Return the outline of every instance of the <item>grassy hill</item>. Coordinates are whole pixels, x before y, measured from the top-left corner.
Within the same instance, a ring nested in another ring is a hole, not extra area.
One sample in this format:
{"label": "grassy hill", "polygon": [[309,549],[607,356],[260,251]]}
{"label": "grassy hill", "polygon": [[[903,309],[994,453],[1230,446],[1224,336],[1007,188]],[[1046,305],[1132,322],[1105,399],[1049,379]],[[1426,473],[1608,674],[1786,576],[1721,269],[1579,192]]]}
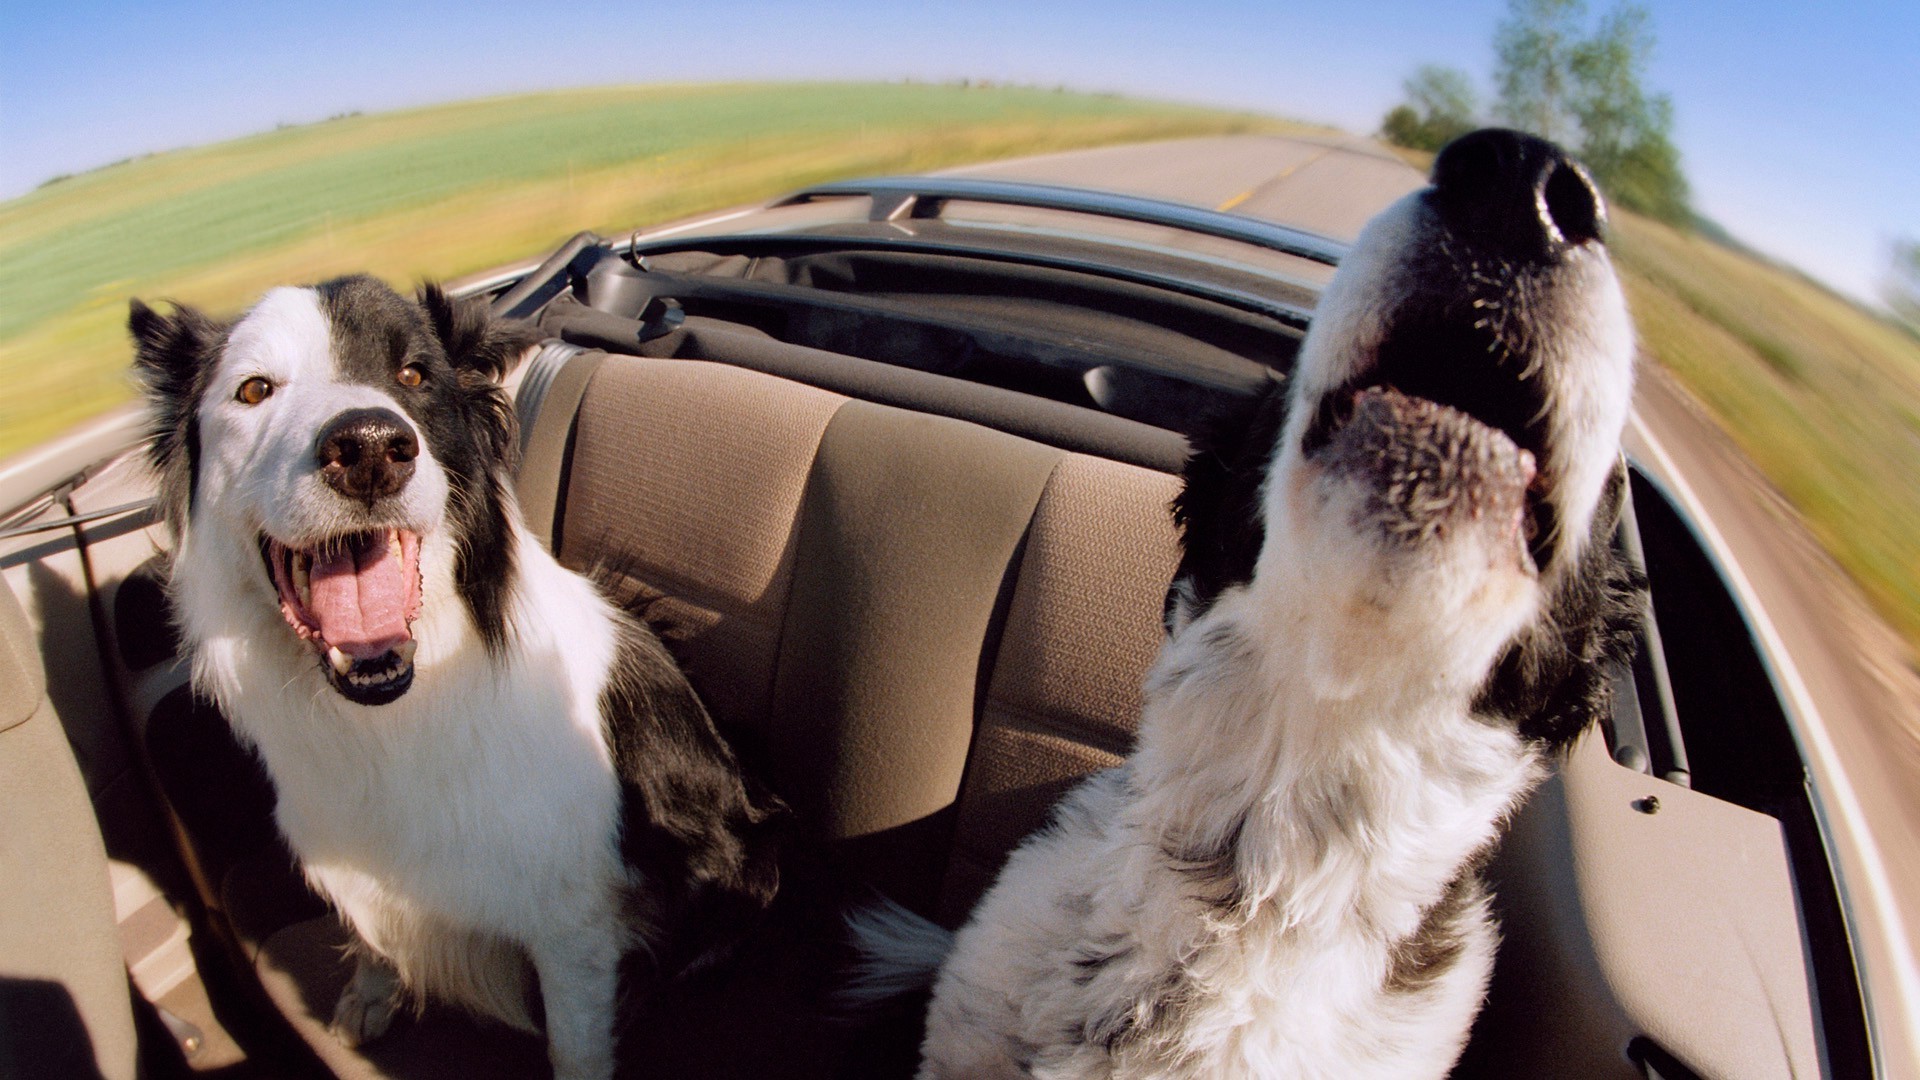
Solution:
{"label": "grassy hill", "polygon": [[1766,476],[1803,515],[1822,543],[1909,642],[1920,648],[1920,340],[1801,276],[1711,241],[1629,214],[1617,214],[1611,239],[1646,354],[1669,368],[1710,409]]}
{"label": "grassy hill", "polygon": [[1183,135],[1287,128],[1278,120],[1090,95],[1027,89],[916,85],[810,84],[606,88],[491,99],[378,115],[349,117],[131,161],[60,181],[0,205],[0,379],[10,390],[0,402],[0,457],[44,439],[131,396],[124,319],[129,296],[176,298],[220,312],[237,312],[268,286],[365,269],[399,283],[425,277],[446,278],[539,254],[583,227],[609,233],[760,199],[806,183],[861,174],[918,170],[1051,150]]}

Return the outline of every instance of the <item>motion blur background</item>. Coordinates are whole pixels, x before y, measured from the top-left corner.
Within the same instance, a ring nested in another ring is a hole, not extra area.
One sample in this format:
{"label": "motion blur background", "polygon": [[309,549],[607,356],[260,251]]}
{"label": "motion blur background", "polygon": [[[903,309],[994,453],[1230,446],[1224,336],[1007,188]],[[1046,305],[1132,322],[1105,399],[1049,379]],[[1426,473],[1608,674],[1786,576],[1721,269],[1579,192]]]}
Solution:
{"label": "motion blur background", "polygon": [[0,457],[131,399],[123,325],[127,297],[170,297],[232,314],[269,285],[367,268],[396,281],[453,277],[536,254],[582,227],[612,233],[761,198],[797,184],[859,173],[917,170],[1080,146],[1221,132],[1390,134],[1413,162],[1460,126],[1496,121],[1544,130],[1588,156],[1620,205],[1613,236],[1649,358],[1754,462],[1789,529],[1808,528],[1904,645],[1889,686],[1911,679],[1920,619],[1920,254],[1920,126],[1911,107],[1920,97],[1920,9],[1907,2],[1831,6],[1475,0],[1445,6],[1416,3],[873,3],[576,4],[564,12],[495,3],[389,5],[353,0],[318,7],[243,3],[11,5],[0,16],[0,411]]}

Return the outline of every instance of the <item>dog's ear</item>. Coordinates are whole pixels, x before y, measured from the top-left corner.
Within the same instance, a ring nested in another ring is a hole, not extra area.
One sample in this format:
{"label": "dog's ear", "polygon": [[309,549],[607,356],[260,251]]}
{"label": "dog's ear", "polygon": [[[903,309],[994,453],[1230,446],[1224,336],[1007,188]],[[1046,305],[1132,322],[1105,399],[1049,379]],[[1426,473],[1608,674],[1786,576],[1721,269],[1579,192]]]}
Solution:
{"label": "dog's ear", "polygon": [[457,300],[448,296],[438,284],[428,282],[419,289],[419,300],[452,365],[466,378],[470,374],[494,383],[505,376],[540,339],[538,331],[527,322],[496,318],[491,314],[485,301],[477,298]]}
{"label": "dog's ear", "polygon": [[212,359],[227,329],[189,306],[173,304],[173,315],[163,315],[136,298],[130,301],[128,326],[135,343],[134,369],[149,402],[151,441],[148,454],[161,475],[162,506],[167,519],[179,528],[192,497],[197,439],[194,414]]}
{"label": "dog's ear", "polygon": [[150,404],[157,440],[153,450],[157,462],[163,465],[174,450],[196,401],[201,382],[226,328],[190,307],[175,303],[172,315],[163,315],[136,298],[130,301],[128,326],[135,343],[134,368]]}
{"label": "dog's ear", "polygon": [[190,391],[202,366],[223,333],[223,328],[191,307],[175,304],[173,316],[163,315],[136,298],[131,300],[128,326],[136,346],[135,368],[151,398],[182,397]]}

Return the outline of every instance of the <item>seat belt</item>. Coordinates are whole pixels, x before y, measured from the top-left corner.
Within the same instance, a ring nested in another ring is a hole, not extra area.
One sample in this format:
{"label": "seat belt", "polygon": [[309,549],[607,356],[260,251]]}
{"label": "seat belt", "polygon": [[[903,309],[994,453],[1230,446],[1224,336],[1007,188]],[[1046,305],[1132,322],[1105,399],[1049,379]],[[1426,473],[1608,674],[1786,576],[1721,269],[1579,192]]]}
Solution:
{"label": "seat belt", "polygon": [[520,462],[515,481],[517,497],[528,528],[551,550],[570,438],[577,410],[593,374],[608,354],[560,342],[548,342],[530,362],[514,399],[520,427]]}

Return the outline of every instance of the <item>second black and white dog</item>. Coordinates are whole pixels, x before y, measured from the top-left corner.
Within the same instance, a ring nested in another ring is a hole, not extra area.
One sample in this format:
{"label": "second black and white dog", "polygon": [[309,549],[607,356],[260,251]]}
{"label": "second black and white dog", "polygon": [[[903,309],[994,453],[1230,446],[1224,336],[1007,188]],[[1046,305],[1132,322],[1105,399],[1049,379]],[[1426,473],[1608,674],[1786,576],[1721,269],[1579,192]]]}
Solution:
{"label": "second black and white dog", "polygon": [[[1634,339],[1599,233],[1605,209],[1582,170],[1547,142],[1492,130],[1461,138],[1437,158],[1432,183],[1371,221],[1324,294],[1289,385],[1250,410],[1221,442],[1196,452],[1177,505],[1185,552],[1169,604],[1169,637],[1150,673],[1137,747],[1127,761],[1071,792],[1047,828],[1021,845],[953,943],[933,985],[922,1077],[1444,1077],[1458,1056],[1487,984],[1497,936],[1476,867],[1551,752],[1605,708],[1604,664],[1628,652],[1639,583],[1610,546],[1625,477],[1618,443],[1629,405]],[[855,920],[881,975],[901,976],[946,946],[897,914]]]}
{"label": "second black and white dog", "polygon": [[176,537],[169,590],[199,690],[218,702],[240,739],[257,750],[277,789],[277,821],[312,885],[336,907],[354,934],[358,966],[333,1015],[334,1030],[350,1044],[382,1035],[406,995],[440,997],[525,1030],[544,1028],[556,1076],[576,1080],[611,1075],[616,990],[622,958],[637,953],[656,976],[697,965],[769,904],[778,882],[769,806],[750,795],[708,715],[656,637],[553,558],[522,524],[509,485],[515,439],[510,406],[496,382],[533,342],[527,331],[429,287],[410,301],[370,278],[352,276],[309,288],[276,288],[231,326],[182,308],[167,316],[134,301],[130,323],[151,408],[165,515]]}

